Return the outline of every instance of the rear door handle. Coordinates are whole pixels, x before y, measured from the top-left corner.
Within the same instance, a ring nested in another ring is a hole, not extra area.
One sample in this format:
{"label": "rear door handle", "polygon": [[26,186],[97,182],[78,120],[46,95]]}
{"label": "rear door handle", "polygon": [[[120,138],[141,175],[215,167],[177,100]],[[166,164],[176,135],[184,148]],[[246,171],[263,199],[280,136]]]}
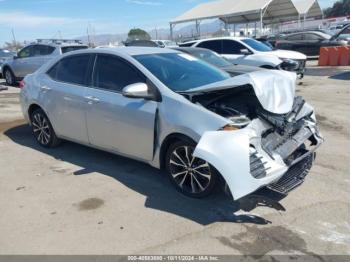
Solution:
{"label": "rear door handle", "polygon": [[100,99],[96,98],[98,97],[90,96],[86,96],[85,99],[87,99],[89,104],[96,103],[100,102]]}

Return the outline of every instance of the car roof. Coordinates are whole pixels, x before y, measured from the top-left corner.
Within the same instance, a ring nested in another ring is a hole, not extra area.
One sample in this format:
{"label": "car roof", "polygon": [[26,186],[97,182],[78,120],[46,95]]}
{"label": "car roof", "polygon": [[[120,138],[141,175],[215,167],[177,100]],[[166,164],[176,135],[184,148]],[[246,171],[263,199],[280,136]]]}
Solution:
{"label": "car roof", "polygon": [[83,46],[87,46],[86,44],[78,43],[59,43],[61,44],[56,43],[52,43],[38,42],[35,42],[31,43],[23,47],[25,47],[37,45],[41,45],[55,47],[55,48],[58,47],[72,47]]}
{"label": "car roof", "polygon": [[200,42],[212,40],[234,40],[239,41],[247,39],[251,39],[248,37],[214,37],[216,38],[211,38],[198,40],[195,42]]}
{"label": "car roof", "polygon": [[328,34],[320,31],[315,31],[309,30],[311,31],[303,31],[299,32],[286,35],[286,37],[293,35],[302,34],[316,34],[320,36],[322,36],[326,38],[330,38],[332,36]]}
{"label": "car roof", "polygon": [[323,32],[312,30],[309,30],[305,31],[301,31],[288,34],[288,35],[301,34],[310,33],[321,34],[325,34]]}
{"label": "car roof", "polygon": [[205,48],[195,47],[172,47],[171,49],[179,51],[188,52],[194,51],[196,50],[201,51],[212,52],[214,52],[210,50]]}
{"label": "car roof", "polygon": [[178,51],[166,48],[150,47],[102,47],[104,48],[94,49],[87,49],[70,52],[69,54],[88,53],[94,53],[98,52],[100,53],[121,54],[125,54],[130,56],[141,55],[161,54],[172,53],[178,53]]}
{"label": "car roof", "polygon": [[192,44],[199,43],[207,41],[218,40],[232,40],[241,41],[247,39],[252,39],[249,37],[234,37],[229,36],[225,37],[219,37],[203,39],[194,40],[181,43],[180,42],[180,46],[182,44]]}

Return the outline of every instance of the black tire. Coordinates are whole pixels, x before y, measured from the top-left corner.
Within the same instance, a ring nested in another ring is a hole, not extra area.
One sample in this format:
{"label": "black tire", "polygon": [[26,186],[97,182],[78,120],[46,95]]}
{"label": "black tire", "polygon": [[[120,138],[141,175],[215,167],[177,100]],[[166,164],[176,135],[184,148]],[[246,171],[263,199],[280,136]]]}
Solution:
{"label": "black tire", "polygon": [[202,198],[209,195],[213,190],[218,178],[217,171],[204,160],[193,157],[192,154],[196,146],[195,142],[189,141],[182,141],[184,140],[173,143],[167,150],[165,167],[171,181],[179,192],[187,196],[194,198]]}
{"label": "black tire", "polygon": [[40,145],[44,147],[49,148],[57,146],[60,142],[60,139],[58,139],[52,126],[47,116],[43,110],[41,109],[37,109],[32,112],[31,116],[31,121],[32,131],[34,136],[36,140]]}
{"label": "black tire", "polygon": [[3,77],[5,78],[6,84],[10,86],[14,86],[16,83],[15,77],[12,71],[7,67],[6,67],[3,72],[4,72]]}

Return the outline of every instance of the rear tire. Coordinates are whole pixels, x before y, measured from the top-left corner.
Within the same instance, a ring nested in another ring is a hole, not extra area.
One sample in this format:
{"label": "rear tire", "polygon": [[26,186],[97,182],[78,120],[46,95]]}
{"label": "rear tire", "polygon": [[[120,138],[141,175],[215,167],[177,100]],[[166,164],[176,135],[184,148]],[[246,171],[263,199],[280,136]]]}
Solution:
{"label": "rear tire", "polygon": [[202,198],[209,195],[213,190],[218,178],[216,171],[210,164],[203,160],[192,156],[196,146],[195,142],[189,141],[185,141],[181,140],[171,145],[167,151],[166,156],[166,161],[165,166],[170,179],[178,191],[187,196],[194,198]]}
{"label": "rear tire", "polygon": [[5,68],[3,77],[5,78],[6,84],[10,86],[14,86],[16,83],[14,74],[12,72],[9,68]]}
{"label": "rear tire", "polygon": [[41,109],[37,109],[32,112],[31,117],[31,121],[32,131],[34,136],[36,140],[39,144],[40,145],[47,148],[55,147],[55,146],[59,145],[60,141],[57,137],[53,128],[47,116],[43,110]]}

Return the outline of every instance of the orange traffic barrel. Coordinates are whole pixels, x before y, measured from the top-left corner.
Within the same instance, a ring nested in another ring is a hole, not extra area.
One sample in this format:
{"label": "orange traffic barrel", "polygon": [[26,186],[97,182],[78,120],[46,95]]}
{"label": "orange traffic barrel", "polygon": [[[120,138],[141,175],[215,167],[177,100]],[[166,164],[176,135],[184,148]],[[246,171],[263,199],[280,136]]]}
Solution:
{"label": "orange traffic barrel", "polygon": [[338,47],[329,47],[330,52],[329,53],[329,65],[332,66],[338,66],[340,61],[340,49],[342,48]]}
{"label": "orange traffic barrel", "polygon": [[327,47],[321,47],[320,52],[319,60],[318,65],[321,66],[327,66],[329,63],[329,48]]}
{"label": "orange traffic barrel", "polygon": [[347,66],[350,65],[350,46],[345,46],[340,48],[340,58],[339,65],[343,66]]}

